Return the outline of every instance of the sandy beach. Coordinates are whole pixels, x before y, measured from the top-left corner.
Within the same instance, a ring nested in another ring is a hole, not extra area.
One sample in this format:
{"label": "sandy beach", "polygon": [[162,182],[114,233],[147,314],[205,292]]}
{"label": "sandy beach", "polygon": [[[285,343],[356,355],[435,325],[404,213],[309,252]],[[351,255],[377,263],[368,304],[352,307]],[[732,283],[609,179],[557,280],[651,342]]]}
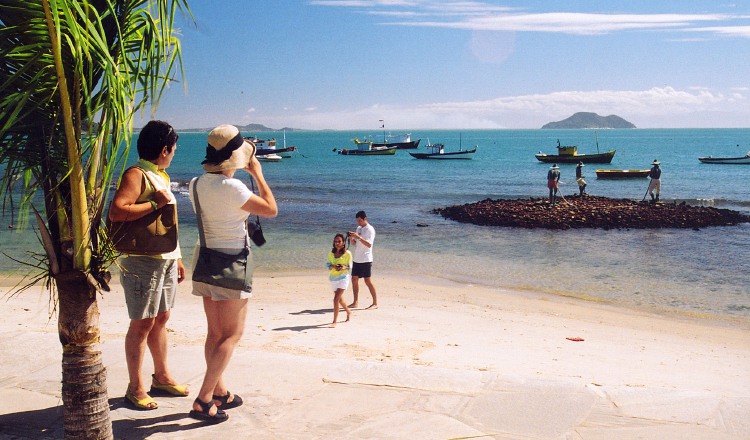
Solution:
{"label": "sandy beach", "polygon": [[[200,299],[190,294],[190,281],[183,283],[169,325],[170,361],[175,377],[192,385],[190,398],[158,398],[159,410],[142,412],[123,407],[122,397],[128,383],[123,348],[128,321],[120,285],[100,298],[102,350],[106,365],[114,434],[117,439],[463,439],[474,438],[517,439],[750,439],[750,325],[745,322],[718,321],[688,316],[663,315],[577,299],[459,284],[442,279],[375,273],[380,307],[375,310],[355,309],[351,320],[330,329],[332,297],[324,271],[299,274],[256,273],[246,332],[225,375],[231,391],[243,396],[246,405],[230,410],[230,421],[211,427],[186,417],[202,379],[205,322]],[[8,298],[9,287],[2,287],[0,334],[0,439],[62,439],[60,347],[55,319],[49,320],[48,293],[37,287]],[[360,307],[370,305],[366,288],[360,296]],[[143,373],[151,374],[149,357]]]}

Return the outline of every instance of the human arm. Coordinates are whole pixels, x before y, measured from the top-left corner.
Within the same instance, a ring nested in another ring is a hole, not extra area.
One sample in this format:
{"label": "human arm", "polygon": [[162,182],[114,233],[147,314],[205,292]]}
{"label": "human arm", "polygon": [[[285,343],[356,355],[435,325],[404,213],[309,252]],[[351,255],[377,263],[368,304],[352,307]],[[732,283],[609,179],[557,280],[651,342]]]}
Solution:
{"label": "human arm", "polygon": [[114,196],[108,214],[110,220],[118,222],[136,220],[154,211],[154,207],[158,209],[163,207],[171,201],[169,193],[166,189],[156,190],[149,201],[137,203],[137,200],[143,192],[145,188],[145,175],[140,169],[133,167],[126,171],[122,178],[120,185]]}
{"label": "human arm", "polygon": [[278,210],[275,198],[263,175],[261,165],[255,156],[244,170],[251,175],[258,187],[258,193],[259,197],[250,197],[242,207],[243,210],[260,216],[273,218],[278,214]]}
{"label": "human arm", "polygon": [[373,242],[374,237],[364,236],[356,232],[350,231],[349,230],[350,239],[351,237],[353,242],[358,242],[368,248],[372,248]]}
{"label": "human arm", "polygon": [[181,258],[177,260],[177,278],[178,284],[185,280],[186,276],[186,270],[183,263]]}

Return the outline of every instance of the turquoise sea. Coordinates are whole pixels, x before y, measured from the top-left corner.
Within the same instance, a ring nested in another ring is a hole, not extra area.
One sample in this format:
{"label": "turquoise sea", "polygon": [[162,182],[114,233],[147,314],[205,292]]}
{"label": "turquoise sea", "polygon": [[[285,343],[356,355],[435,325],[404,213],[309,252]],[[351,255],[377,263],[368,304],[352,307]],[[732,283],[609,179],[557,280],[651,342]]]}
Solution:
{"label": "turquoise sea", "polygon": [[[300,149],[293,157],[277,163],[264,163],[263,170],[279,202],[279,217],[262,221],[268,244],[254,252],[259,272],[288,272],[321,270],[334,234],[355,228],[355,212],[364,209],[377,232],[374,274],[389,272],[434,275],[452,280],[558,295],[572,295],[648,310],[750,321],[750,285],[747,267],[750,260],[750,225],[698,229],[604,230],[596,229],[556,231],[482,227],[453,222],[431,213],[431,209],[492,198],[546,197],[546,165],[533,158],[536,152],[554,153],[558,138],[563,145],[578,145],[580,153],[592,153],[598,150],[618,150],[610,165],[589,164],[584,168],[591,195],[643,199],[648,179],[597,180],[595,168],[647,169],[655,158],[662,162],[662,201],[701,204],[750,212],[750,166],[700,164],[698,156],[741,156],[750,151],[750,129],[633,129],[627,130],[487,130],[453,131],[411,130],[412,139],[446,144],[446,150],[479,146],[473,161],[428,161],[412,159],[404,149],[393,156],[341,156],[332,150],[353,147],[353,138],[383,134],[376,131],[287,131],[286,143]],[[195,220],[186,195],[186,183],[200,172],[200,164],[205,152],[206,133],[181,133],[176,158],[168,171],[178,186],[182,249],[188,255],[197,239]],[[33,229],[0,229],[0,272],[19,272],[19,265],[8,258],[29,259],[28,249],[40,249]],[[564,196],[575,194],[574,165],[561,165],[561,188]],[[282,132],[252,132],[261,138],[276,137],[282,145]],[[241,172],[237,175],[250,184],[249,176]],[[381,292],[385,304],[389,293]]]}

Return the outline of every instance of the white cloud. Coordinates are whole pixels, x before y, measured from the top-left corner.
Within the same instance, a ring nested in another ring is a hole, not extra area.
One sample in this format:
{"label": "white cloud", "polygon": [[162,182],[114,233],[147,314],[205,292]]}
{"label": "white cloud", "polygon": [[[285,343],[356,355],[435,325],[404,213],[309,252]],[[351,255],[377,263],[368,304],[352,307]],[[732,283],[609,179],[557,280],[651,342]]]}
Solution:
{"label": "white cloud", "polygon": [[[750,38],[750,26],[739,26],[735,24],[723,26],[717,24],[749,19],[748,17],[722,14],[637,13],[629,14],[552,11],[539,13],[524,13],[515,8],[500,6],[488,2],[470,1],[435,1],[425,0],[403,1],[360,1],[330,0],[328,1],[311,1],[312,5],[335,7],[352,7],[363,13],[385,17],[403,17],[409,20],[383,22],[382,25],[462,29],[477,31],[532,32],[562,33],[580,35],[596,35],[635,30],[677,30],[685,32],[695,32],[710,33],[733,37]],[[698,24],[710,21],[712,26],[702,27]],[[696,41],[688,37],[685,41]]]}
{"label": "white cloud", "polygon": [[334,111],[319,111],[265,118],[262,123],[271,126],[289,126],[312,129],[371,129],[376,125],[374,121],[386,118],[392,128],[413,129],[488,129],[511,128],[538,128],[550,121],[560,120],[580,111],[594,112],[604,116],[615,114],[641,127],[745,127],[750,119],[747,91],[734,90],[728,94],[712,91],[699,87],[689,90],[677,90],[671,87],[655,87],[647,90],[635,91],[601,90],[597,91],[565,91],[546,94],[537,94],[501,97],[488,100],[432,103],[413,106],[388,106],[376,104],[361,109]]}

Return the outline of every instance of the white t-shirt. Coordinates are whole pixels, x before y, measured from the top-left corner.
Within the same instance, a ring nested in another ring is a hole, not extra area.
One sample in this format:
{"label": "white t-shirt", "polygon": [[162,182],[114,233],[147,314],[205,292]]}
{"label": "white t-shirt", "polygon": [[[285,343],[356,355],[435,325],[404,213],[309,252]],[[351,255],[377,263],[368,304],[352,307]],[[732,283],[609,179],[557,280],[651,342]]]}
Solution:
{"label": "white t-shirt", "polygon": [[198,178],[194,178],[191,182],[189,195],[195,212],[194,196],[196,181],[201,208],[202,219],[207,247],[213,249],[241,249],[245,247],[246,227],[245,223],[250,213],[240,208],[254,195],[242,180],[219,174],[206,173]]}
{"label": "white t-shirt", "polygon": [[358,226],[355,232],[371,244],[369,248],[358,240],[355,244],[352,254],[353,256],[353,262],[360,263],[373,262],[373,254],[372,249],[374,246],[375,235],[376,235],[374,227],[368,223],[366,226],[362,227]]}

